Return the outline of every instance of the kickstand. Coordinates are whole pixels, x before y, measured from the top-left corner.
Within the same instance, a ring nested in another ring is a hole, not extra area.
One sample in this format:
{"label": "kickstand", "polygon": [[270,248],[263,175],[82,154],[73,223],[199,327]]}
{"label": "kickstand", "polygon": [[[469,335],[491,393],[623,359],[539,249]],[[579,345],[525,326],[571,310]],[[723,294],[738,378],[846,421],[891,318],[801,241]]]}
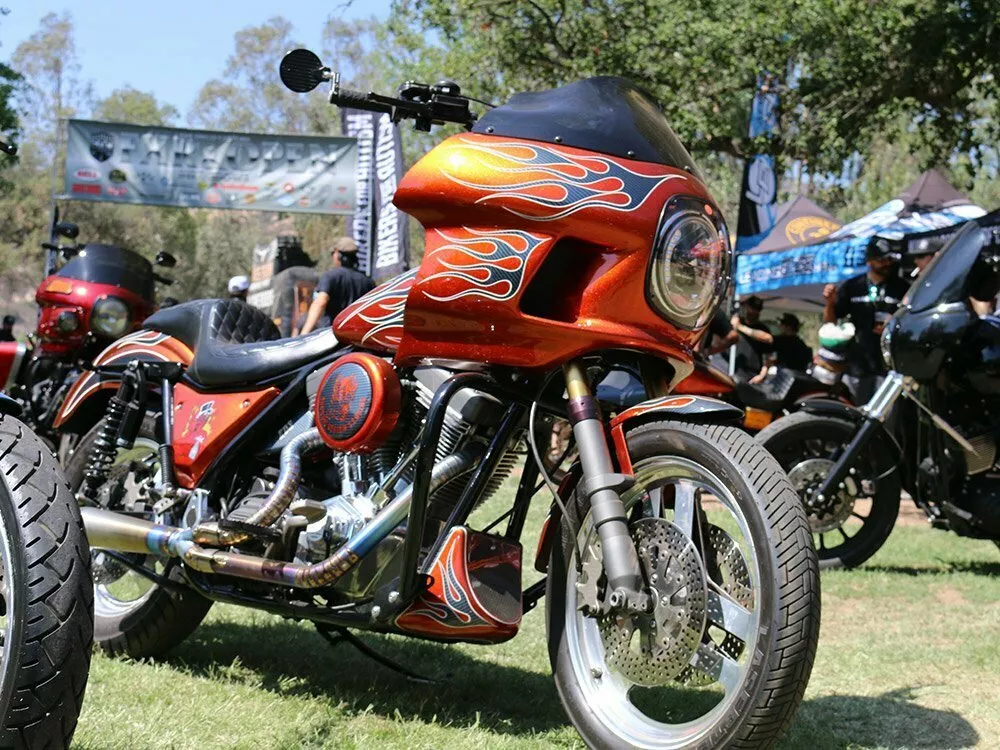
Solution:
{"label": "kickstand", "polygon": [[323,624],[316,624],[317,632],[333,646],[341,642],[345,642],[351,645],[361,653],[376,662],[393,671],[406,677],[409,681],[421,684],[440,684],[441,680],[416,673],[410,670],[398,662],[376,651],[370,647],[354,634],[344,628]]}

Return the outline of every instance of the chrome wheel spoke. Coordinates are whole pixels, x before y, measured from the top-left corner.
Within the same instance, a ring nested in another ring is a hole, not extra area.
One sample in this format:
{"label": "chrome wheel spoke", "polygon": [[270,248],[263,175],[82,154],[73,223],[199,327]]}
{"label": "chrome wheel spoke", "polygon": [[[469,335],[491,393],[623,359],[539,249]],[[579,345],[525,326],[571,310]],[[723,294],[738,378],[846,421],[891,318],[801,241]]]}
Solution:
{"label": "chrome wheel spoke", "polygon": [[673,522],[689,539],[693,539],[695,517],[698,489],[689,481],[679,481],[674,487],[674,517]]}
{"label": "chrome wheel spoke", "polygon": [[730,695],[739,685],[744,671],[739,663],[720,652],[710,645],[702,644],[692,660],[692,668],[704,674],[721,685],[725,690],[726,694]]}
{"label": "chrome wheel spoke", "polygon": [[745,642],[748,640],[754,626],[754,613],[737,602],[727,594],[714,587],[710,587],[708,593],[708,619],[713,624]]}
{"label": "chrome wheel spoke", "polygon": [[648,492],[649,499],[650,517],[655,518],[662,518],[663,503],[662,502],[662,487],[657,487]]}

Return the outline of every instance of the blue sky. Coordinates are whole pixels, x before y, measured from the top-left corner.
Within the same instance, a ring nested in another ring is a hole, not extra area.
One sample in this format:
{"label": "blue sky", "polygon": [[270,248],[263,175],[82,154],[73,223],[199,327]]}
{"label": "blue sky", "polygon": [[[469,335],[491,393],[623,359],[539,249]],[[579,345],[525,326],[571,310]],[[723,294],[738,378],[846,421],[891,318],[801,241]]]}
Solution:
{"label": "blue sky", "polygon": [[347,5],[341,0],[288,0],[281,2],[258,0],[169,0],[160,3],[147,0],[0,0],[0,6],[9,8],[10,14],[0,17],[0,59],[8,60],[19,43],[37,31],[40,19],[48,13],[68,10],[74,20],[81,78],[92,81],[98,98],[125,84],[154,93],[159,101],[172,104],[186,114],[204,81],[220,76],[233,49],[233,34],[243,27],[260,24],[272,16],[282,15],[294,24],[296,37],[305,44],[318,46],[322,25],[332,14],[351,19],[373,15],[386,18],[392,0],[354,0]]}

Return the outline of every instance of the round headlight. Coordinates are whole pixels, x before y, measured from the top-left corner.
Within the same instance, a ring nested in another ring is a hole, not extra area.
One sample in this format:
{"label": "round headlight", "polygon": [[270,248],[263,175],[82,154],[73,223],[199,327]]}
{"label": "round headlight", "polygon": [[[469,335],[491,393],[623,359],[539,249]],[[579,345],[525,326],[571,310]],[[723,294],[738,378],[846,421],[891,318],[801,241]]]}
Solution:
{"label": "round headlight", "polygon": [[64,310],[57,316],[56,326],[59,332],[68,334],[72,333],[78,329],[80,325],[80,319],[76,312],[69,310]]}
{"label": "round headlight", "polygon": [[729,262],[728,245],[716,227],[705,214],[695,210],[685,210],[671,214],[659,232],[654,249],[649,286],[649,296],[656,309],[672,323],[686,329],[696,329],[706,324],[720,299],[721,287]]}
{"label": "round headlight", "polygon": [[91,317],[91,326],[93,330],[102,335],[111,338],[118,338],[127,332],[129,325],[129,308],[125,302],[115,297],[107,297],[97,301],[93,309]]}

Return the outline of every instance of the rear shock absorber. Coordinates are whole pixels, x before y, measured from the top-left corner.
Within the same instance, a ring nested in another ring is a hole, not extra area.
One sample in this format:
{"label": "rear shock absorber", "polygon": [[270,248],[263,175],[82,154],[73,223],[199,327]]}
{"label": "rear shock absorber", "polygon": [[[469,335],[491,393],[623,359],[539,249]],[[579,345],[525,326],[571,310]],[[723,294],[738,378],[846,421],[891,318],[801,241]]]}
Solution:
{"label": "rear shock absorber", "polygon": [[84,479],[81,491],[85,499],[91,503],[95,502],[98,489],[106,482],[117,454],[118,438],[130,402],[133,398],[137,384],[134,370],[131,366],[123,372],[118,391],[110,400],[105,416],[92,449],[89,461],[84,471]]}

